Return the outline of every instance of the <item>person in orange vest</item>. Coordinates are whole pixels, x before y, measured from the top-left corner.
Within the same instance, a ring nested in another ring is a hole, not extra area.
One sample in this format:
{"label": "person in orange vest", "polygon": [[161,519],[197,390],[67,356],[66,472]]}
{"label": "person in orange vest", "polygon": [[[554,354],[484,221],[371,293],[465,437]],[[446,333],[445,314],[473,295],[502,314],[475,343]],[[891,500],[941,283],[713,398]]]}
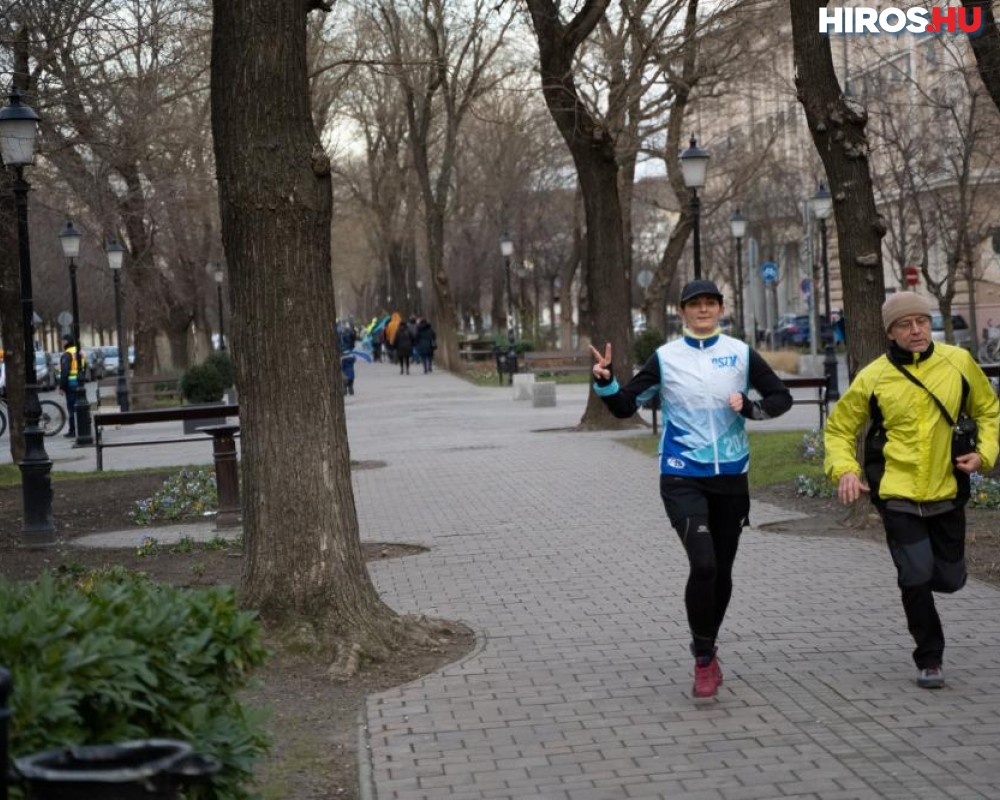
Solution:
{"label": "person in orange vest", "polygon": [[65,349],[60,360],[60,389],[65,396],[66,401],[69,429],[65,438],[76,438],[76,402],[77,388],[83,381],[86,364],[86,357],[83,351],[78,349],[71,335],[66,334],[61,338]]}

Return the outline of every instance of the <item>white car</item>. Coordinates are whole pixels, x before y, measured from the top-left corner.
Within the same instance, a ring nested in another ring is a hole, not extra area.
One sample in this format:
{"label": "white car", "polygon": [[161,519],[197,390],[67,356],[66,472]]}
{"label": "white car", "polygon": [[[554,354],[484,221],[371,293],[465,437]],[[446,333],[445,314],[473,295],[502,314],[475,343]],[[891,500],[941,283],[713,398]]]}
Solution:
{"label": "white car", "polygon": [[[971,349],[971,332],[965,318],[960,314],[952,313],[952,323],[954,340],[953,344],[967,349]],[[945,342],[945,334],[942,314],[938,312],[932,314],[932,341]]]}
{"label": "white car", "polygon": [[56,385],[56,380],[55,371],[52,367],[48,352],[35,350],[35,362],[36,382],[43,390],[48,391],[55,389]]}

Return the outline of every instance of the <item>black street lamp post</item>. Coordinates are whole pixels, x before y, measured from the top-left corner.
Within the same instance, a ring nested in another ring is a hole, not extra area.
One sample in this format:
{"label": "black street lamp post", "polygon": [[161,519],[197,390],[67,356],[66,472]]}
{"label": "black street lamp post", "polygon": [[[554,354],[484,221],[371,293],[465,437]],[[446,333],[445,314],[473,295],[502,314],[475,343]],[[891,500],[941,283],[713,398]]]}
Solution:
{"label": "black street lamp post", "polygon": [[[827,381],[827,401],[835,401],[839,399],[838,363],[834,341],[832,309],[831,307],[827,231],[826,221],[833,208],[832,196],[824,184],[820,183],[817,191],[810,201],[813,215],[819,221],[821,240],[821,263],[822,267],[825,314],[829,329],[829,337],[825,339],[824,358],[824,368]],[[819,333],[822,338],[822,324]]]}
{"label": "black street lamp post", "polygon": [[223,297],[222,285],[224,280],[224,272],[221,266],[216,266],[214,273],[214,279],[216,283],[217,291],[218,312],[219,326],[219,350],[223,352],[227,350],[224,332]]}
{"label": "black street lamp post", "polygon": [[64,255],[69,260],[69,268],[71,292],[73,338],[77,353],[78,370],[75,390],[75,412],[76,446],[85,446],[93,444],[91,417],[85,382],[85,374],[81,357],[83,351],[80,333],[80,323],[77,284],[77,267],[76,260],[79,254],[81,235],[73,226],[71,221],[67,221],[67,226],[59,236]]}
{"label": "black street lamp post", "polygon": [[517,356],[516,337],[513,312],[513,301],[511,277],[511,259],[514,249],[513,242],[505,231],[500,238],[501,253],[504,261],[506,291],[507,295],[507,334],[508,346],[505,354],[498,345],[496,349],[497,367],[499,379],[502,385],[503,370],[508,373],[508,383],[513,384],[513,375],[517,370]]}
{"label": "black street lamp post", "polygon": [[21,104],[19,90],[14,86],[9,97],[9,105],[0,110],[0,154],[5,165],[15,171],[13,186],[17,217],[20,293],[22,316],[24,372],[25,378],[24,407],[24,454],[20,466],[22,481],[23,511],[22,535],[26,545],[42,546],[54,544],[57,538],[52,513],[51,463],[44,446],[44,434],[39,425],[41,415],[34,352],[34,314],[32,292],[28,214],[28,192],[31,186],[23,177],[23,167],[33,163],[39,117],[32,108]]}
{"label": "black street lamp post", "polygon": [[121,271],[124,253],[124,248],[116,240],[112,240],[106,247],[106,254],[109,266],[113,275],[116,329],[118,348],[118,361],[116,395],[117,402],[121,411],[129,411],[129,400],[126,376],[127,356],[127,350],[125,342],[121,301]]}
{"label": "black street lamp post", "polygon": [[[747,219],[738,208],[730,217],[731,232],[736,242],[735,250],[737,274],[737,286],[734,294],[736,302],[736,317],[739,333],[742,337],[745,327],[744,298],[744,288],[743,284],[741,251],[742,241],[746,233]],[[756,342],[752,342],[752,346],[756,346]]]}
{"label": "black street lamp post", "polygon": [[690,206],[693,226],[693,244],[694,280],[702,278],[700,243],[700,201],[697,190],[705,186],[708,161],[710,157],[709,153],[697,147],[696,138],[692,135],[689,142],[689,148],[680,154],[680,163],[685,186],[691,190]]}

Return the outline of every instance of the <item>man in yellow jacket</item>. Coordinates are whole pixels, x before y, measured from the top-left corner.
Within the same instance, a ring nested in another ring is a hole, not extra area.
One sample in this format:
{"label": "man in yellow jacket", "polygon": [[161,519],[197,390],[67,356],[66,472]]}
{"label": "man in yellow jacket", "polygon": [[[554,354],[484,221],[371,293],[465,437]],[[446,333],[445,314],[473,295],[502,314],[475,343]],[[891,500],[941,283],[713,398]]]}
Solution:
{"label": "man in yellow jacket", "polygon": [[[825,434],[825,473],[837,484],[838,498],[848,504],[867,492],[879,512],[896,569],[909,631],[917,644],[913,653],[919,687],[933,689],[944,687],[943,659],[944,635],[932,592],[953,593],[966,583],[964,507],[969,495],[969,476],[977,470],[988,471],[997,460],[1000,404],[991,384],[970,354],[962,348],[931,341],[931,308],[926,300],[911,291],[889,295],[882,308],[883,325],[890,341],[888,351],[859,372],[830,415]],[[978,425],[974,451],[952,457],[953,428],[944,414],[958,422],[962,411]],[[856,458],[856,440],[868,419],[873,422],[865,444],[864,471]]]}

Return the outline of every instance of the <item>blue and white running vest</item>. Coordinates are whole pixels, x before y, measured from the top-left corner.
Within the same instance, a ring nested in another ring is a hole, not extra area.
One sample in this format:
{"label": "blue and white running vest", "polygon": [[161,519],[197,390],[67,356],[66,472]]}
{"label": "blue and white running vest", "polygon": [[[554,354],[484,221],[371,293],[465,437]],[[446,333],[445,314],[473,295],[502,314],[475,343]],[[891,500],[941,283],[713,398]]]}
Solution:
{"label": "blue and white running vest", "polygon": [[[659,449],[661,474],[694,477],[743,474],[748,470],[749,450],[744,417],[729,407],[729,394],[736,392],[746,393],[749,388],[749,346],[741,341],[721,334],[702,340],[687,336],[667,343],[656,350],[661,374],[660,384],[663,431]],[[653,387],[637,399],[641,403],[653,396],[658,387]]]}

